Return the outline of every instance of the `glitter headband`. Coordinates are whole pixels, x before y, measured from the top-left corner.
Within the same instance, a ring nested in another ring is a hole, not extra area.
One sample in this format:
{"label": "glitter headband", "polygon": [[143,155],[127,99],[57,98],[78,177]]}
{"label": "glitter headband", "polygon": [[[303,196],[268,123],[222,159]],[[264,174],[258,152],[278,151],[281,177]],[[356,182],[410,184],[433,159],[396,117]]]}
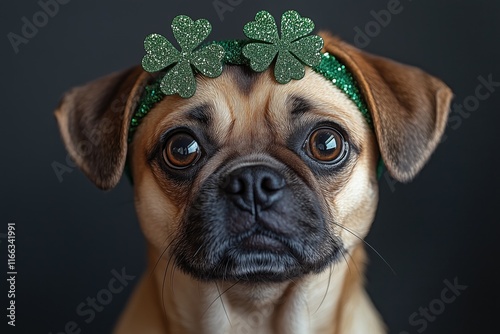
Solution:
{"label": "glitter headband", "polygon": [[347,68],[332,55],[328,53],[321,53],[323,42],[322,38],[316,35],[308,35],[314,30],[314,23],[308,18],[303,18],[295,11],[290,10],[283,14],[281,20],[281,39],[274,18],[266,11],[261,11],[255,16],[255,20],[246,24],[243,30],[249,40],[238,40],[218,41],[206,43],[197,48],[208,36],[211,31],[211,25],[207,20],[201,19],[195,21],[184,15],[177,16],[172,23],[173,34],[181,48],[180,52],[165,37],[158,34],[152,34],[146,37],[144,46],[147,53],[142,60],[143,69],[151,73],[158,72],[162,74],[155,82],[146,86],[137,108],[131,119],[128,138],[130,142],[141,121],[155,105],[168,95],[178,94],[185,99],[193,96],[196,90],[195,74],[198,74],[213,78],[222,75],[223,65],[245,65],[257,72],[264,72],[274,61],[274,74],[278,83],[285,84],[292,80],[301,80],[305,74],[305,65],[320,74],[342,91],[355,103],[367,122],[372,128],[372,119],[356,82]]}

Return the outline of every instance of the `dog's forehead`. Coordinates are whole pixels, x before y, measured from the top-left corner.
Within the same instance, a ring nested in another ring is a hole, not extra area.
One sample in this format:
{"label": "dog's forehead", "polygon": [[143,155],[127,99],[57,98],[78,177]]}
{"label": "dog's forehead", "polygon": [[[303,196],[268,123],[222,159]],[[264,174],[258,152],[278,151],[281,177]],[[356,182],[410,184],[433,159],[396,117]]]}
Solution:
{"label": "dog's forehead", "polygon": [[271,137],[273,142],[285,142],[297,127],[306,122],[329,120],[338,124],[349,131],[353,137],[359,136],[359,141],[367,127],[364,118],[352,101],[336,87],[320,75],[307,68],[305,77],[300,80],[293,80],[286,84],[279,84],[275,79],[271,69],[261,73],[256,73],[243,66],[227,66],[219,78],[198,77],[196,94],[188,99],[171,96],[164,99],[155,109],[151,116],[146,117],[147,124],[154,127],[154,131],[147,132],[156,134],[151,139],[155,142],[165,131],[178,126],[198,126],[209,132],[212,138],[219,143],[223,144],[228,142],[257,145],[270,142]]}
{"label": "dog's forehead", "polygon": [[290,132],[294,121],[326,116],[346,127],[352,122],[352,118],[363,121],[357,109],[349,99],[333,85],[321,76],[308,69],[304,78],[300,80],[293,80],[287,84],[280,84],[275,79],[271,69],[262,73],[256,73],[243,66],[230,66],[224,72],[223,76],[215,80],[203,78],[199,84],[199,92],[195,97],[199,104],[206,104],[214,107],[210,110],[214,119],[214,125],[223,126],[227,130],[240,136],[244,134],[259,136],[265,133],[286,134]]}

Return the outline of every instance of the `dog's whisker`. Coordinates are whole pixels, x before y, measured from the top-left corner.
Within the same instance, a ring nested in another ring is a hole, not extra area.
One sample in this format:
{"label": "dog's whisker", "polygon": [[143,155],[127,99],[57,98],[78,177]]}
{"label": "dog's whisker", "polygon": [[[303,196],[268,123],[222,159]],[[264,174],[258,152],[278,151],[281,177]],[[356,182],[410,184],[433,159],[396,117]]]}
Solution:
{"label": "dog's whisker", "polygon": [[229,261],[226,261],[225,269],[224,270],[223,275],[224,281],[227,276],[227,273],[228,269]]}
{"label": "dog's whisker", "polygon": [[387,265],[394,275],[398,275],[397,274],[390,264],[387,261],[374,247],[362,238],[356,234],[356,233],[342,225],[335,222],[332,223],[340,227],[346,231],[354,236],[361,241],[366,245],[373,251],[375,252],[377,256],[379,256],[386,265]]}
{"label": "dog's whisker", "polygon": [[329,287],[330,287],[333,270],[333,262],[329,267],[329,275],[326,289],[321,301],[314,313],[315,314],[318,312],[324,301],[325,301],[328,294]]}
{"label": "dog's whisker", "polygon": [[167,317],[167,315],[165,303],[165,295],[164,291],[165,283],[167,275],[168,268],[170,261],[169,259],[165,268],[162,282],[161,293],[162,308],[163,310],[164,316]]}
{"label": "dog's whisker", "polygon": [[172,254],[169,259],[169,264],[172,263],[172,265],[170,273],[171,288],[171,292],[174,296],[175,295],[175,291],[173,286],[174,284],[175,269],[174,271],[175,262],[171,262],[173,258],[173,254]]}
{"label": "dog's whisker", "polygon": [[200,246],[196,251],[193,256],[193,258],[196,258],[197,255],[203,247],[203,244],[200,245]]}
{"label": "dog's whisker", "polygon": [[349,251],[345,250],[344,253],[345,254],[349,255],[347,256],[353,261],[351,261],[354,266],[355,270],[356,268],[357,273],[361,275],[362,274],[362,270],[360,270],[357,264],[357,260],[356,262],[352,257],[352,256]]}
{"label": "dog's whisker", "polygon": [[[168,269],[170,265],[171,261],[173,257],[173,255],[172,253],[167,263],[165,268],[162,282],[161,295],[162,307],[165,317],[167,317],[167,315],[165,303],[165,284],[167,276]],[[173,279],[172,281],[172,292],[173,290]],[[174,271],[172,265],[172,272]]]}
{"label": "dog's whisker", "polygon": [[225,313],[227,319],[230,325],[231,328],[232,326],[232,324],[228,314],[223,300],[222,295],[221,293],[218,285],[216,281],[215,284],[215,285],[219,294],[218,300],[219,298],[221,302],[221,304]]}
{"label": "dog's whisker", "polygon": [[[349,271],[350,274],[351,272],[349,262],[345,257],[345,251],[344,247],[340,247],[340,252],[345,261]],[[329,235],[330,241],[332,244],[336,244],[336,240],[335,242],[333,235]],[[332,216],[332,212],[329,206],[326,206],[328,212],[330,217]],[[332,223],[341,227],[341,228],[345,228],[343,226],[332,221]],[[359,240],[360,238],[360,237],[356,235],[355,235]],[[347,250],[347,254],[350,256],[349,252]],[[354,260],[353,262],[355,262]],[[352,260],[352,257],[351,258]]]}
{"label": "dog's whisker", "polygon": [[[349,262],[346,258],[345,256],[346,252],[342,249],[341,248],[340,252],[348,268],[349,274],[352,275],[352,272],[350,267]],[[350,256],[351,258],[352,260],[352,258],[349,253],[347,251],[348,256]]]}
{"label": "dog's whisker", "polygon": [[[167,246],[161,253],[152,270],[151,271],[150,275],[153,275],[156,268],[161,260],[165,254],[167,250],[168,250],[175,240],[175,238],[172,238],[172,239]],[[168,239],[168,236],[165,241],[165,243]],[[173,233],[169,236],[171,237],[171,236]]]}
{"label": "dog's whisker", "polygon": [[226,289],[208,305],[207,309],[204,311],[202,315],[205,315],[213,304],[226,293],[240,282],[239,280],[238,280]]}

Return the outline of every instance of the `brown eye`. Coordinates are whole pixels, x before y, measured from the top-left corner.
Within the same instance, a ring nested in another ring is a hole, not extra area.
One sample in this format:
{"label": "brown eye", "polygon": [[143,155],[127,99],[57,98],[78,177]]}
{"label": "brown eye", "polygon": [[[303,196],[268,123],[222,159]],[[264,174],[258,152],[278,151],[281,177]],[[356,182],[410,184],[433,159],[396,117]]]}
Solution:
{"label": "brown eye", "polygon": [[186,133],[178,133],[171,136],[168,140],[163,151],[163,157],[166,163],[171,167],[177,169],[184,169],[189,167],[197,161],[201,155],[201,151],[198,142],[190,134]]}
{"label": "brown eye", "polygon": [[306,151],[310,157],[320,162],[332,164],[341,160],[346,154],[346,148],[345,141],[341,133],[333,128],[325,127],[318,129],[311,133],[307,142],[306,143]]}

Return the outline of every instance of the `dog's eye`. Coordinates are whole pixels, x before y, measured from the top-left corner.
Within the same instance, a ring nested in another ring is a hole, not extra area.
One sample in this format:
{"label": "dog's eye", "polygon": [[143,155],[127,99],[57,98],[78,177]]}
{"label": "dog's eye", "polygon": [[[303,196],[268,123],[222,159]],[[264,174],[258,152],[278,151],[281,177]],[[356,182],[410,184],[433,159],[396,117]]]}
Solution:
{"label": "dog's eye", "polygon": [[333,164],[339,162],[346,154],[346,147],[344,138],[340,132],[330,127],[322,127],[312,132],[305,144],[305,150],[310,157],[320,162],[324,163]]}
{"label": "dog's eye", "polygon": [[190,134],[186,133],[176,133],[169,138],[166,143],[165,147],[163,151],[163,157],[165,162],[171,167],[177,169],[184,169],[189,167],[193,165],[198,160],[201,155],[200,147],[197,141]]}

